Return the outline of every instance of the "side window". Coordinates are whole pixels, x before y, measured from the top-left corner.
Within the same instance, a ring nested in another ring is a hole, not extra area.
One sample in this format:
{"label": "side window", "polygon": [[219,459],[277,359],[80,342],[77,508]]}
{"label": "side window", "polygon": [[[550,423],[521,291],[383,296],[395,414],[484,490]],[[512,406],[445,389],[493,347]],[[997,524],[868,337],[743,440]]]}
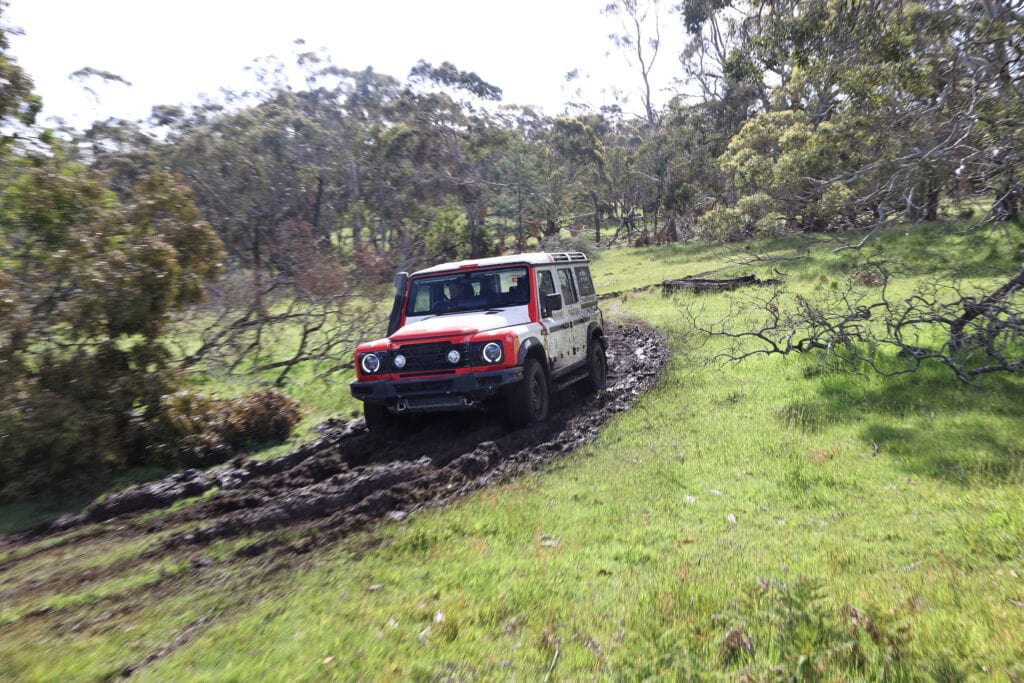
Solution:
{"label": "side window", "polygon": [[542,300],[546,295],[556,292],[551,271],[537,271],[538,283],[538,291]]}
{"label": "side window", "polygon": [[579,292],[581,297],[589,297],[595,295],[595,289],[590,275],[589,270],[586,266],[580,266],[575,269],[576,279],[579,286]]}
{"label": "side window", "polygon": [[578,298],[570,269],[558,269],[559,281],[563,299],[566,305],[577,303]]}
{"label": "side window", "polygon": [[550,312],[546,311],[544,302],[547,295],[555,293],[555,289],[553,275],[551,271],[547,270],[542,271],[538,269],[537,273],[538,291],[542,311],[542,315],[549,316]]}
{"label": "side window", "polygon": [[415,298],[413,303],[413,307],[409,310],[409,313],[418,314],[429,311],[432,305],[430,288],[424,287],[418,287],[415,291]]}
{"label": "side window", "polygon": [[503,292],[506,305],[522,305],[529,302],[530,292],[530,283],[526,269],[521,269],[508,272],[503,272],[501,277],[500,290]]}

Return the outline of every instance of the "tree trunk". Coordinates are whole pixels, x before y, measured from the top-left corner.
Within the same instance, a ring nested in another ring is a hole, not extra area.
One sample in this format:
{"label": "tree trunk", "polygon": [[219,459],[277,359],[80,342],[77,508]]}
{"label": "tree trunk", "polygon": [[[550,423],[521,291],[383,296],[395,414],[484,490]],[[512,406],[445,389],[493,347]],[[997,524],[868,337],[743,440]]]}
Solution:
{"label": "tree trunk", "polygon": [[475,204],[467,204],[465,210],[469,234],[470,250],[470,258],[478,258],[480,255],[479,232],[479,223],[477,219],[477,210]]}
{"label": "tree trunk", "polygon": [[317,177],[317,190],[312,220],[313,234],[320,240],[323,247],[329,246],[329,235],[326,233],[321,234],[320,223],[321,208],[324,190],[324,182],[322,177]]}
{"label": "tree trunk", "polygon": [[548,237],[553,236],[558,236],[560,231],[557,224],[557,223],[554,219],[549,216],[546,220],[545,225],[544,236]]}
{"label": "tree trunk", "polygon": [[1015,181],[1014,175],[1011,173],[1008,182],[1004,189],[996,199],[992,209],[993,217],[997,220],[1006,222],[1016,220],[1020,214],[1020,190]]}
{"label": "tree trunk", "polygon": [[254,223],[252,230],[252,242],[254,300],[255,307],[258,315],[261,318],[265,316],[265,311],[262,298],[262,268],[261,245],[261,231],[259,225]]}
{"label": "tree trunk", "polygon": [[353,162],[349,166],[348,197],[348,204],[352,219],[352,230],[353,250],[357,251],[361,248],[362,216],[358,202],[359,198],[359,173],[358,168]]}
{"label": "tree trunk", "polygon": [[928,183],[928,187],[926,199],[925,216],[925,221],[933,222],[938,219],[938,213],[940,193],[940,186],[931,178]]}
{"label": "tree trunk", "polygon": [[521,251],[525,250],[526,239],[524,233],[523,216],[524,204],[521,184],[517,182],[516,190],[517,208],[516,235],[516,242],[517,250]]}
{"label": "tree trunk", "polygon": [[352,214],[351,226],[352,232],[353,251],[358,251],[361,246],[362,218],[361,214],[357,211]]}

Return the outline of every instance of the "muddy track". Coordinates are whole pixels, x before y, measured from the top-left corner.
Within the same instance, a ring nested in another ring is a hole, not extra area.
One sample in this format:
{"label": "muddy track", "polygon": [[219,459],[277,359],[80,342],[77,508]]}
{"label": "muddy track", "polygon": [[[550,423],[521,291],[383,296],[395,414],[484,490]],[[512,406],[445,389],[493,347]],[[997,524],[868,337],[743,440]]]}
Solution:
{"label": "muddy track", "polygon": [[[188,526],[190,531],[172,533],[161,542],[162,549],[202,546],[219,539],[253,535],[258,539],[238,552],[255,555],[285,542],[261,533],[284,528],[314,529],[316,538],[340,536],[386,516],[400,518],[423,505],[438,505],[499,480],[530,471],[559,458],[596,436],[602,424],[615,414],[625,410],[658,379],[668,359],[667,345],[657,332],[635,324],[607,324],[609,381],[605,391],[589,396],[571,388],[554,396],[549,421],[511,432],[504,428],[499,417],[484,413],[444,415],[410,421],[400,438],[388,440],[369,433],[362,419],[324,423],[318,428],[322,436],[276,459],[266,461],[236,460],[230,464],[206,470],[191,470],[111,495],[76,515],[70,515],[19,537],[0,538],[0,547],[116,518],[120,529],[137,525],[143,534]],[[160,515],[140,515],[171,506],[175,501],[210,493],[202,502]],[[304,541],[289,541],[291,551],[303,551],[302,543],[315,543],[307,533]]]}

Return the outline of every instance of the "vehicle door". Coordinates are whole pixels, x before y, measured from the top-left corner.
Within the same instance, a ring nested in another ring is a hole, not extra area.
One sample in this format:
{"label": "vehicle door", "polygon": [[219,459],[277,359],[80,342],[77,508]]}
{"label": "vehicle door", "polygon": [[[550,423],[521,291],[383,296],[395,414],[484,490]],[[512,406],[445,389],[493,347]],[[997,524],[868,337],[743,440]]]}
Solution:
{"label": "vehicle door", "polygon": [[569,351],[568,356],[570,364],[574,365],[583,361],[586,353],[586,338],[587,326],[581,306],[579,293],[571,267],[565,266],[557,269],[557,281],[563,300],[563,306],[570,324],[569,333]]}
{"label": "vehicle door", "polygon": [[[581,312],[587,332],[591,323],[596,323],[600,326],[603,322],[599,308],[595,289],[588,266],[584,265],[578,265],[574,269],[580,302]],[[584,346],[590,341],[585,331],[583,338]]]}
{"label": "vehicle door", "polygon": [[559,310],[549,310],[545,304],[545,300],[548,294],[559,293],[556,283],[556,277],[554,269],[543,269],[537,268],[537,286],[539,298],[541,321],[547,332],[548,355],[552,372],[556,374],[572,364],[571,318],[565,305]]}

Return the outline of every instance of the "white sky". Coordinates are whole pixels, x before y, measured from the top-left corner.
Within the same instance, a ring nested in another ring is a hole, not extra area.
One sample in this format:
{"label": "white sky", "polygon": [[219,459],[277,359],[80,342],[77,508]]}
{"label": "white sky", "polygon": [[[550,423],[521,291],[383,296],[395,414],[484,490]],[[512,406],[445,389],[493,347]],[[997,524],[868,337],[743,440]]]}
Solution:
{"label": "white sky", "polygon": [[[305,50],[325,47],[336,65],[352,69],[372,68],[402,80],[420,58],[437,65],[446,60],[504,90],[504,103],[539,105],[548,115],[560,113],[566,100],[584,101],[594,106],[614,103],[613,88],[638,93],[639,75],[627,66],[623,54],[613,48],[607,34],[620,28],[617,20],[600,14],[608,0],[400,0],[232,0],[10,0],[4,22],[25,32],[11,38],[11,53],[32,78],[44,100],[44,117],[60,116],[79,127],[112,116],[135,120],[146,118],[154,104],[194,103],[200,94],[215,94],[223,87],[242,90],[249,84],[244,69],[254,58],[274,54],[289,62],[296,37],[306,40]],[[68,75],[86,66],[118,74],[133,85],[109,84],[97,89],[98,101]],[[666,85],[680,72],[673,51],[664,46],[653,71],[658,83]],[[664,16],[663,45],[680,30],[674,17]],[[564,74],[579,67],[582,77],[567,88]],[[627,111],[641,112],[639,97],[632,93]],[[668,102],[667,92],[655,97],[657,106]],[[584,88],[583,100],[573,97],[574,88]]]}

